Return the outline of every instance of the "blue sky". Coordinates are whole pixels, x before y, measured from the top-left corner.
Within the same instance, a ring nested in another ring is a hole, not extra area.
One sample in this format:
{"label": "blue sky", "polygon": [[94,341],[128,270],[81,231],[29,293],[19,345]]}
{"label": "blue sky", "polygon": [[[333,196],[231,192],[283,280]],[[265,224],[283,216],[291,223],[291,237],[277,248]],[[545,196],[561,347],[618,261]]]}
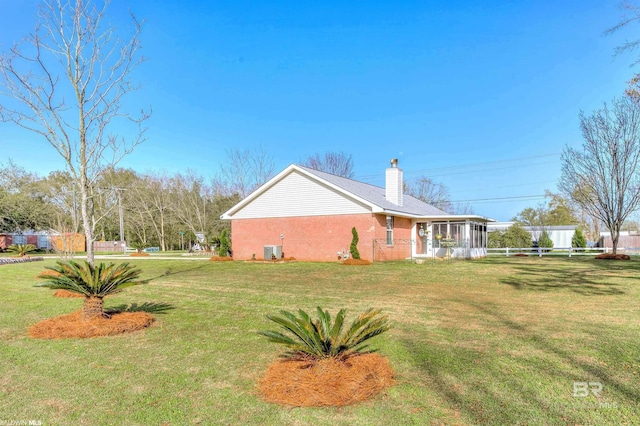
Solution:
{"label": "blue sky", "polygon": [[[165,170],[171,173],[190,168],[206,176],[216,174],[228,147],[250,148],[262,145],[273,158],[278,170],[318,152],[342,151],[354,157],[356,179],[382,186],[389,159],[397,157],[407,180],[424,175],[448,186],[452,201],[470,201],[475,213],[506,221],[524,208],[540,204],[541,198],[513,198],[542,195],[546,189],[554,191],[560,172],[560,153],[565,145],[581,144],[578,116],[580,109],[588,112],[621,93],[632,74],[633,55],[614,56],[614,48],[625,40],[639,38],[635,24],[613,36],[602,36],[605,29],[617,23],[622,14],[617,1],[401,1],[397,2],[185,1],[112,0],[109,14],[114,25],[125,30],[128,9],[145,21],[142,54],[149,59],[136,72],[144,87],[129,98],[132,106],[153,106],[147,141],[121,164],[139,171]],[[0,124],[0,162],[10,158],[19,165],[42,174],[65,167],[45,140],[6,124]],[[0,51],[33,29],[37,0],[0,0]]]}

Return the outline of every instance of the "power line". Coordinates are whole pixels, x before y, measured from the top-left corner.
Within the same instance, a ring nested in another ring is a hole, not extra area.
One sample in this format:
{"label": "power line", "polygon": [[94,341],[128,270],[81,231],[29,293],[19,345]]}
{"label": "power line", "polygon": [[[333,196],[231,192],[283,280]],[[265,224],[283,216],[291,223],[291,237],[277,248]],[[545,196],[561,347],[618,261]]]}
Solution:
{"label": "power line", "polygon": [[[434,173],[441,173],[436,176],[445,176],[451,174],[467,173],[472,171],[459,172],[458,170],[471,169],[486,166],[498,165],[507,163],[520,162],[529,160],[559,156],[562,153],[550,153],[552,154],[547,154],[532,156],[490,161],[486,162],[471,163],[462,165],[452,166],[437,168],[417,170],[405,170],[404,173],[406,175],[425,174],[430,176]],[[373,175],[358,175],[357,179],[362,180],[378,178],[378,174]],[[553,162],[543,162],[541,163],[529,164],[531,165],[548,164]],[[443,174],[440,172],[446,172],[449,171],[458,171],[455,173],[449,173]],[[523,165],[514,165],[508,168],[520,167]],[[498,170],[493,167],[489,168],[484,170]],[[475,170],[475,172],[481,171],[483,170]]]}
{"label": "power line", "polygon": [[538,165],[551,164],[556,162],[554,161],[545,161],[547,162],[528,163],[524,165],[523,164],[501,167],[495,167],[483,169],[478,169],[474,170],[472,169],[465,171],[461,171],[448,173],[434,174],[430,174],[429,177],[437,177],[457,175],[463,174],[484,172],[487,171],[494,171],[512,169],[517,168],[521,168],[526,165],[527,166],[534,166]]}
{"label": "power line", "polygon": [[[524,184],[509,185],[497,186],[492,186],[491,189],[519,188],[521,187],[528,186],[546,184],[550,183],[554,183],[557,181],[553,180],[552,181],[534,182],[528,182]],[[472,188],[454,191],[450,191],[451,195],[452,194],[467,192],[475,192],[488,189],[485,186],[480,188]]]}
{"label": "power line", "polygon": [[467,203],[472,203],[470,202],[479,203],[487,203],[499,201],[502,202],[525,201],[540,199],[544,199],[546,195],[528,195],[524,196],[503,197],[491,198],[473,199],[463,200],[451,201],[452,204]]}

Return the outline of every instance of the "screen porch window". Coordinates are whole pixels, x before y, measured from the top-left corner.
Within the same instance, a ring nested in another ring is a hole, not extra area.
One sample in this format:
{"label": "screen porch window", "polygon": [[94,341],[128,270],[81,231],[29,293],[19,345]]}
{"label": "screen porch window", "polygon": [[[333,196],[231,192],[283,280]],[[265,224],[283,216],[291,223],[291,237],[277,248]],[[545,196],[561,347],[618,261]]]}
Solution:
{"label": "screen porch window", "polygon": [[446,238],[447,232],[447,222],[435,222],[432,224],[433,244],[433,248],[438,249],[441,247],[440,244],[442,238]]}
{"label": "screen porch window", "polygon": [[393,235],[394,217],[392,216],[387,216],[386,219],[386,244],[389,245],[393,245]]}

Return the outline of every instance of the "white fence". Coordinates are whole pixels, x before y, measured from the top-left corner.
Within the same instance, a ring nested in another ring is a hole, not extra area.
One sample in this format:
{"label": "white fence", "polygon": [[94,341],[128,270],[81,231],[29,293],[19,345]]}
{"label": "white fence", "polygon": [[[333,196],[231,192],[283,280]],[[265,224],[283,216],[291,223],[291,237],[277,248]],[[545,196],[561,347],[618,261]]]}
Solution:
{"label": "white fence", "polygon": [[[543,256],[566,256],[570,257],[578,255],[589,255],[593,256],[598,254],[611,252],[612,248],[576,248],[569,247],[565,248],[487,248],[487,256],[504,256],[529,255],[542,257]],[[640,252],[640,248],[618,248],[618,252],[622,253],[630,254]]]}

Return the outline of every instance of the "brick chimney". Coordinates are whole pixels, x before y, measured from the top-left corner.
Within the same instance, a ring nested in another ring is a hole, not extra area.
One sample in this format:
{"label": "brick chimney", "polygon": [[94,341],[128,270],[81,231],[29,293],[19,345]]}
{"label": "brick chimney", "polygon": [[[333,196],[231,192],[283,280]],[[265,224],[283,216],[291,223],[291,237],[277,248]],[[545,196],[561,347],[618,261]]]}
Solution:
{"label": "brick chimney", "polygon": [[398,159],[391,159],[390,163],[391,167],[386,169],[386,177],[385,196],[386,200],[398,206],[403,206],[403,172],[398,166]]}

